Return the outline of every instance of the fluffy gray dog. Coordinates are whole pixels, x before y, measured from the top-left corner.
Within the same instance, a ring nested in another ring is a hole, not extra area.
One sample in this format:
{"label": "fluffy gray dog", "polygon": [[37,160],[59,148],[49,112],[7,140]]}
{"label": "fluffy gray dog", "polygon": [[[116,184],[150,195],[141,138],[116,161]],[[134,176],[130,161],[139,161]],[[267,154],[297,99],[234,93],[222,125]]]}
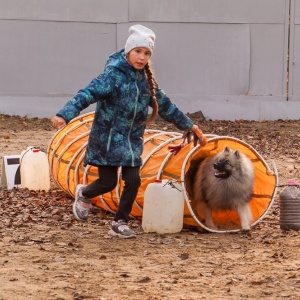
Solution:
{"label": "fluffy gray dog", "polygon": [[187,184],[187,189],[190,195],[191,205],[195,214],[199,216],[201,211],[204,214],[206,227],[216,230],[217,228],[214,223],[212,217],[212,211],[220,211],[236,209],[239,215],[242,229],[248,231],[253,219],[251,209],[249,203],[251,199],[254,182],[254,168],[251,160],[238,150],[233,150],[226,146],[224,150],[216,154],[205,158],[195,167],[193,173],[186,176]]}

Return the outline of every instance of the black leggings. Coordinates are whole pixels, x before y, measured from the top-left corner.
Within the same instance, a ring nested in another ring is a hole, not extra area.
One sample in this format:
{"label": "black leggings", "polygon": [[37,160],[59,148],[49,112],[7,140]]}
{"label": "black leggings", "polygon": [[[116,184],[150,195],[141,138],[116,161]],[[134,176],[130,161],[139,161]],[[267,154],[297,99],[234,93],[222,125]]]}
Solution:
{"label": "black leggings", "polygon": [[[124,180],[125,184],[120,200],[119,206],[113,221],[123,220],[127,221],[130,213],[139,188],[141,184],[140,171],[140,167],[134,167],[122,166],[122,180]],[[83,192],[83,196],[89,198],[93,198],[111,191],[116,187],[118,178],[118,166],[99,166],[98,169],[99,178],[97,179],[86,187]]]}

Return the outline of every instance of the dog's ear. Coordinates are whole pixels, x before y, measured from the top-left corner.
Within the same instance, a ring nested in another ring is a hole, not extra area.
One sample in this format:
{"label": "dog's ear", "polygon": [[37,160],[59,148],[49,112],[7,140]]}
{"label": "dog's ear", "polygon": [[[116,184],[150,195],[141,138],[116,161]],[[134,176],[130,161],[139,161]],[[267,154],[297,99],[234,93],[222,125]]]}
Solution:
{"label": "dog's ear", "polygon": [[234,153],[234,154],[236,157],[237,158],[241,157],[240,156],[240,154],[239,150],[236,150]]}
{"label": "dog's ear", "polygon": [[230,151],[229,147],[227,145],[224,150],[224,152],[225,152],[229,153]]}

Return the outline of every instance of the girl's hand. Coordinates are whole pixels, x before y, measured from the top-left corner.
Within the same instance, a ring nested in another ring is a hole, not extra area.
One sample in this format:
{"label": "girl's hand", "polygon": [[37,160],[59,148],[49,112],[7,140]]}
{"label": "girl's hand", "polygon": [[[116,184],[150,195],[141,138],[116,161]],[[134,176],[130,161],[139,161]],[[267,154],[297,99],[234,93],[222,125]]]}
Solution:
{"label": "girl's hand", "polygon": [[199,138],[199,142],[201,146],[205,146],[207,142],[207,138],[204,135],[202,131],[198,126],[194,124],[191,129],[197,136]]}
{"label": "girl's hand", "polygon": [[62,117],[56,116],[54,117],[53,117],[51,121],[53,126],[57,128],[58,129],[60,129],[66,126],[66,122]]}

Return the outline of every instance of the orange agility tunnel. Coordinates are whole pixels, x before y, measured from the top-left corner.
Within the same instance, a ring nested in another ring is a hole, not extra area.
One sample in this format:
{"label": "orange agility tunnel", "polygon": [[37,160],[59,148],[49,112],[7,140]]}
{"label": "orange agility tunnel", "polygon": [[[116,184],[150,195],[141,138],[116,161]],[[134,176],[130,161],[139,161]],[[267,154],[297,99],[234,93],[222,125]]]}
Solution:
{"label": "orange agility tunnel", "polygon": [[[144,193],[148,185],[158,179],[169,179],[180,184],[185,197],[184,212],[184,224],[215,232],[240,231],[240,220],[236,211],[213,212],[213,220],[220,230],[212,230],[204,225],[203,216],[196,216],[192,209],[185,183],[186,175],[192,165],[197,161],[222,151],[226,146],[241,151],[253,162],[255,173],[255,181],[252,198],[250,204],[254,220],[252,227],[263,219],[273,204],[277,191],[278,175],[274,161],[271,168],[258,152],[246,143],[233,137],[212,135],[206,134],[207,143],[203,148],[199,145],[194,147],[193,143],[188,143],[174,156],[167,147],[182,144],[182,133],[156,130],[146,130],[144,137],[143,164],[141,168],[141,184],[131,212],[132,217],[142,218],[143,211]],[[90,131],[95,113],[87,113],[74,119],[66,126],[55,134],[50,142],[48,149],[48,157],[51,176],[55,184],[70,195],[74,196],[77,184],[89,184],[98,178],[98,169],[93,166],[83,166],[84,157]],[[118,184],[113,191],[94,198],[92,202],[103,210],[115,213],[118,207],[123,187],[122,172],[120,167]]]}

